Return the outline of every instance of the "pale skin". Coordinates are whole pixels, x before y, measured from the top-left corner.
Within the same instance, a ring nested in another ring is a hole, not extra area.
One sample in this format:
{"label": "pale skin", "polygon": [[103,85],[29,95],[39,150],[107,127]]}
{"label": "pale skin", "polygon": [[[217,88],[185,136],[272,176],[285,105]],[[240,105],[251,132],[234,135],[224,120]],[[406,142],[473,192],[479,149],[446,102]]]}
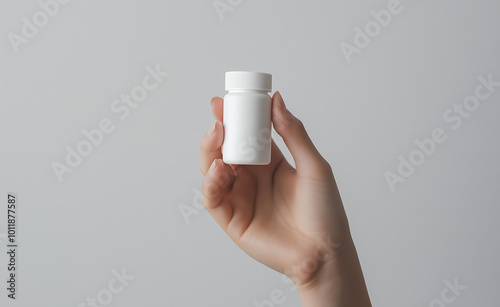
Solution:
{"label": "pale skin", "polygon": [[272,141],[271,163],[267,165],[228,165],[223,162],[221,148],[224,136],[223,121],[223,100],[217,96],[211,100],[211,107],[215,122],[201,140],[201,171],[205,176],[203,180],[203,204],[218,224],[241,249],[261,263],[291,278],[297,287],[302,307],[337,307],[344,306],[363,307],[371,305],[355,246],[352,240],[346,215],[330,164],[322,157],[309,137],[302,123],[286,107],[280,93],[276,92],[272,98],[272,121],[274,129],[283,139],[295,162],[295,168],[289,164],[276,144]]}

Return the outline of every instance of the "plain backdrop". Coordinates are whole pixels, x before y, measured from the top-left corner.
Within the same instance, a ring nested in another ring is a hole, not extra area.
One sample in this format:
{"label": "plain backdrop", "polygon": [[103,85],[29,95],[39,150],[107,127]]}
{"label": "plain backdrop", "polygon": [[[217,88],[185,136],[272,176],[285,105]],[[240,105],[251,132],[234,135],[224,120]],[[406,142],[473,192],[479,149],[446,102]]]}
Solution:
{"label": "plain backdrop", "polygon": [[[370,12],[386,9],[390,1],[294,1],[274,0],[218,1],[232,7],[220,17],[212,0],[174,1],[75,1],[60,6],[59,11],[16,53],[8,37],[9,33],[22,34],[23,16],[29,20],[41,10],[37,1],[3,1],[0,5],[0,257],[0,306],[86,306],[87,297],[105,296],[114,271],[124,270],[135,277],[121,292],[113,295],[110,306],[249,306],[270,298],[273,290],[281,291],[287,300],[280,306],[301,306],[296,292],[280,275],[257,262],[238,249],[205,211],[196,209],[202,177],[199,168],[199,141],[212,123],[210,98],[224,95],[224,72],[231,70],[263,71],[273,74],[273,89],[281,92],[290,110],[302,120],[319,150],[332,165],[340,189],[374,306],[439,306],[446,280],[468,286],[448,306],[498,306],[500,242],[500,162],[500,89],[493,93],[455,131],[442,115],[474,92],[480,75],[500,81],[500,3],[496,1],[400,1],[402,11],[348,62],[339,45],[343,42],[354,45],[355,30],[374,20]],[[67,145],[74,148],[85,138],[81,131],[95,129],[103,118],[109,118],[116,128],[59,183],[51,163],[65,161]],[[7,299],[6,210],[8,193],[18,194],[18,300]],[[398,171],[398,155],[407,158],[418,148],[413,141],[428,138],[436,127],[444,130],[448,138],[403,182],[390,189],[383,174]],[[112,102],[141,84],[148,66],[170,73],[123,121],[111,109]],[[179,208],[195,208],[187,224]],[[273,136],[287,158],[291,157],[279,136]]]}

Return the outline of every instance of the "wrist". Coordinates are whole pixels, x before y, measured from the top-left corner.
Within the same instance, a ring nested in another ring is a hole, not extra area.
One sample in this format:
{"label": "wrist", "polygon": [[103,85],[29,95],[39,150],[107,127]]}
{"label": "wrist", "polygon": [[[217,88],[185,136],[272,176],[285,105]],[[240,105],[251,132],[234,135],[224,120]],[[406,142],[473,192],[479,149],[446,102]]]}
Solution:
{"label": "wrist", "polygon": [[346,307],[350,306],[357,307],[371,307],[371,305],[360,265],[354,244],[350,238],[347,244],[344,244],[335,250],[331,257],[325,260],[312,278],[305,283],[296,283],[297,288],[301,302],[303,307],[314,307],[318,306],[325,307]]}

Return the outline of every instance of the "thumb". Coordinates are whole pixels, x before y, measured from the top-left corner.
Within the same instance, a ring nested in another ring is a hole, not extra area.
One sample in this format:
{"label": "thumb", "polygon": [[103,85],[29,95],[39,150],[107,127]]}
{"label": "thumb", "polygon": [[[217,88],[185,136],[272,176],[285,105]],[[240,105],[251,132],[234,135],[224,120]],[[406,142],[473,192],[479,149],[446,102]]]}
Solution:
{"label": "thumb", "polygon": [[272,102],[272,116],[273,126],[276,131],[283,139],[294,159],[297,171],[300,174],[317,177],[331,172],[330,164],[321,156],[308,135],[302,122],[291,113],[286,107],[281,95],[278,91],[273,95]]}

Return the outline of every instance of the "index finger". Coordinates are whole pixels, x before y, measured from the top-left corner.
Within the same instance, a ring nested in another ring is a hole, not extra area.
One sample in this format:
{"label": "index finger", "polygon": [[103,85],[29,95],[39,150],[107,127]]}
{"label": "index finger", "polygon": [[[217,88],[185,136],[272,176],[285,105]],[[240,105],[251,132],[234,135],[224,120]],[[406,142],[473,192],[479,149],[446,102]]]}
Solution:
{"label": "index finger", "polygon": [[223,122],[223,99],[220,97],[213,97],[211,100],[211,108],[215,119],[221,122]]}

